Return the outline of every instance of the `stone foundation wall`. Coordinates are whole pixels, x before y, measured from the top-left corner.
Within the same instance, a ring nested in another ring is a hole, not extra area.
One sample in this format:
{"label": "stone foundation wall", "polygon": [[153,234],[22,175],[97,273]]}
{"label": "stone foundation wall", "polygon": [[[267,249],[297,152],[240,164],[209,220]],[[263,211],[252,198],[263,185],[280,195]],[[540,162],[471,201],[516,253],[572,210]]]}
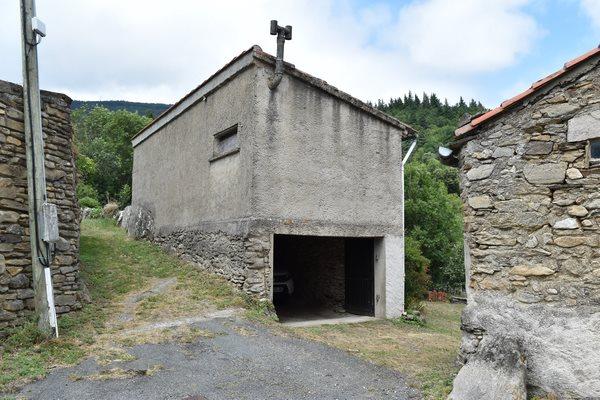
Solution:
{"label": "stone foundation wall", "polygon": [[[34,311],[28,217],[28,204],[22,90],[20,86],[0,80],[0,338],[5,328],[20,325]],[[56,254],[52,267],[52,272],[57,313],[61,314],[82,308],[83,294],[79,279],[79,210],[75,196],[76,176],[72,143],[73,135],[70,119],[70,99],[64,95],[42,91],[43,129],[45,138],[46,168],[48,200],[58,206],[60,241],[56,247]]]}
{"label": "stone foundation wall", "polygon": [[563,398],[600,397],[600,278],[600,168],[590,165],[587,150],[587,138],[600,135],[600,104],[600,62],[596,60],[566,75],[552,88],[541,92],[480,130],[477,136],[463,147],[460,154],[461,183],[465,214],[465,229],[471,262],[469,305],[463,315],[462,357],[465,362],[478,351],[478,344],[485,335],[511,336],[517,340],[527,361],[527,383],[532,393],[550,394]]}
{"label": "stone foundation wall", "polygon": [[270,235],[259,235],[237,236],[221,232],[209,232],[193,229],[175,231],[166,235],[156,234],[151,239],[166,251],[177,256],[186,261],[194,263],[202,269],[223,277],[237,286],[240,290],[260,298],[268,298],[270,294],[270,284],[271,268],[269,264],[270,246]]}

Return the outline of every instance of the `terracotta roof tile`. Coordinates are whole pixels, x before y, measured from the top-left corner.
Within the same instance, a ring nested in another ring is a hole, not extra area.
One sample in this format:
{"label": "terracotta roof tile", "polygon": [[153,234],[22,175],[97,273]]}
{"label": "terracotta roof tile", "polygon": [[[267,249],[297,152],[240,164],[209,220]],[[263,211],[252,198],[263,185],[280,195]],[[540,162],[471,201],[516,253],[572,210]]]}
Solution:
{"label": "terracotta roof tile", "polygon": [[565,62],[564,68],[565,70],[570,68],[578,64],[583,61],[587,60],[588,58],[592,57],[597,54],[600,53],[600,46],[596,48],[595,48],[584,54],[566,63]]}
{"label": "terracotta roof tile", "polygon": [[570,70],[600,53],[600,46],[564,64],[563,68],[533,83],[529,89],[501,103],[499,107],[493,109],[478,117],[473,119],[468,123],[455,130],[455,137],[459,137],[475,129],[484,122],[485,122],[497,116],[529,96],[533,94],[549,83],[558,78]]}
{"label": "terracotta roof tile", "polygon": [[531,87],[530,88],[523,92],[501,103],[500,108],[504,109],[510,107],[511,105],[516,103],[533,93],[534,93],[535,90]]}
{"label": "terracotta roof tile", "polygon": [[504,107],[498,107],[490,111],[471,121],[471,126],[474,127],[491,118],[504,111]]}

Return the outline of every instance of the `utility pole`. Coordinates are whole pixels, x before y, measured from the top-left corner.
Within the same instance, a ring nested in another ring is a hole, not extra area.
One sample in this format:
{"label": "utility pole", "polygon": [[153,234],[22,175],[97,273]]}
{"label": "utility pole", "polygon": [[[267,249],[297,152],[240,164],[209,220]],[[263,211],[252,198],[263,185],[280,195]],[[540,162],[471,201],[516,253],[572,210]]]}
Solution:
{"label": "utility pole", "polygon": [[[41,105],[38,72],[37,45],[45,33],[45,28],[42,22],[35,17],[35,0],[21,0],[21,18],[23,69],[24,128],[26,147],[27,177],[28,183],[29,227],[35,309],[38,319],[38,329],[45,337],[50,337],[54,331],[58,336],[50,269],[50,241],[47,233],[49,229],[56,231],[57,227],[48,225],[47,209],[54,207],[45,203],[47,199],[46,191],[44,146],[42,130]],[[53,223],[56,223],[56,214],[53,214]]]}

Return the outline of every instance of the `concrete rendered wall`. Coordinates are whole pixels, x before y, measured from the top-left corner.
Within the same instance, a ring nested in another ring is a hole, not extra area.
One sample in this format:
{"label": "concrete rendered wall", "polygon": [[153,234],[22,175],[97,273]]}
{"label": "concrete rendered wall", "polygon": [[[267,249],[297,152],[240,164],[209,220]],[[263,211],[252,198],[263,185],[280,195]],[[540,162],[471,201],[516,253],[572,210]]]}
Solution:
{"label": "concrete rendered wall", "polygon": [[470,259],[469,302],[462,316],[463,335],[462,356],[466,362],[479,352],[481,343],[509,338],[519,344],[527,369],[526,379],[530,395],[541,395],[559,399],[600,398],[600,238],[600,167],[590,167],[586,152],[587,138],[600,137],[599,115],[600,111],[600,60],[596,59],[567,74],[551,87],[542,91],[482,129],[477,136],[463,147],[460,156],[462,196],[465,207],[465,229]]}
{"label": "concrete rendered wall", "polygon": [[[272,279],[271,263],[273,234],[293,234],[329,236],[367,237],[402,236],[401,217],[401,132],[381,121],[300,80],[286,75],[276,90],[270,91],[266,82],[273,68],[252,65],[135,147],[133,175],[133,220],[147,220],[146,226],[137,226],[130,230],[150,237],[168,249],[226,277],[246,290],[269,299]],[[237,123],[241,152],[210,163],[214,134]],[[403,256],[385,264],[390,274],[380,274],[380,286],[403,292]],[[387,246],[390,252],[403,252],[399,244],[397,249]],[[402,305],[397,305],[393,314],[402,312]],[[392,293],[389,298],[400,298],[399,293]]]}
{"label": "concrete rendered wall", "polygon": [[401,200],[402,191],[401,168],[401,132],[389,125],[296,78],[286,75],[275,91],[268,90],[267,83],[271,68],[259,68],[256,81],[257,113],[255,136],[255,151],[252,156],[253,183],[251,212],[257,219],[279,220],[278,233],[295,233],[311,235],[382,236],[386,234],[401,234]]}
{"label": "concrete rendered wall", "polygon": [[268,67],[257,69],[256,92],[258,108],[255,135],[255,152],[252,158],[253,165],[252,214],[258,219],[254,223],[255,229],[267,229],[278,234],[287,234],[358,237],[376,237],[375,284],[375,316],[396,317],[402,313],[404,304],[404,261],[402,243],[402,168],[401,132],[393,127],[310,85],[302,80],[286,75],[275,91],[268,90],[267,81],[273,71]]}
{"label": "concrete rendered wall", "polygon": [[[164,249],[226,278],[243,290],[264,297],[269,296],[271,271],[269,265],[271,238],[268,234],[250,232],[249,224],[250,216],[252,172],[250,158],[252,154],[256,108],[253,100],[255,96],[255,69],[250,67],[191,107],[134,148],[132,215],[129,230],[131,235],[146,237],[160,244]],[[212,161],[214,135],[237,124],[240,152]]]}
{"label": "concrete rendered wall", "polygon": [[[182,114],[137,146],[134,150],[133,175],[133,205],[145,207],[152,212],[156,233],[166,233],[173,229],[211,224],[220,229],[230,221],[249,216],[250,212],[251,168],[250,160],[255,107],[252,101],[254,97],[254,69],[246,70]],[[229,128],[237,123],[241,152],[212,162],[214,134]]]}

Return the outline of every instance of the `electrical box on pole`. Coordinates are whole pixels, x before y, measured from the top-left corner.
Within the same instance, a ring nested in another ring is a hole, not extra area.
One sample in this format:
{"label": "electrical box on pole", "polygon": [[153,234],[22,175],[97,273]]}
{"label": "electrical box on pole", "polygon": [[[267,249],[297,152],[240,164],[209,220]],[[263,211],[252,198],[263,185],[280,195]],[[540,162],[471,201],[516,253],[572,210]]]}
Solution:
{"label": "electrical box on pole", "polygon": [[38,328],[44,336],[58,335],[58,329],[54,301],[50,267],[51,261],[51,250],[54,242],[58,240],[58,221],[56,207],[47,203],[44,146],[42,130],[41,103],[38,72],[37,47],[42,37],[46,35],[46,25],[35,16],[35,0],[21,0],[21,33],[22,41],[24,117],[28,189],[29,223],[32,269],[35,309],[38,316]]}

